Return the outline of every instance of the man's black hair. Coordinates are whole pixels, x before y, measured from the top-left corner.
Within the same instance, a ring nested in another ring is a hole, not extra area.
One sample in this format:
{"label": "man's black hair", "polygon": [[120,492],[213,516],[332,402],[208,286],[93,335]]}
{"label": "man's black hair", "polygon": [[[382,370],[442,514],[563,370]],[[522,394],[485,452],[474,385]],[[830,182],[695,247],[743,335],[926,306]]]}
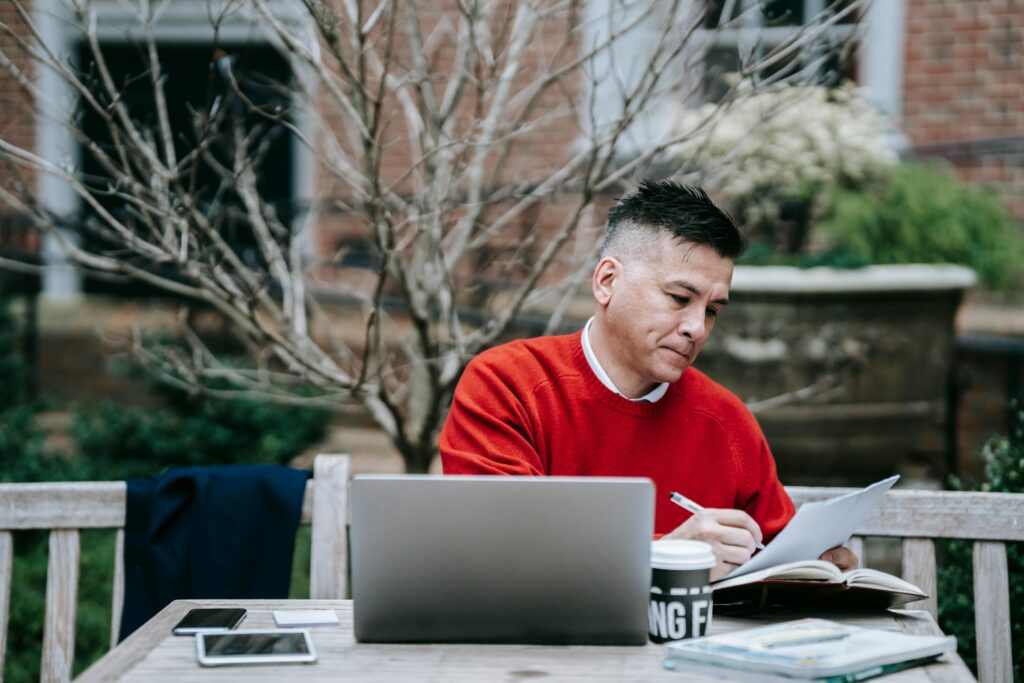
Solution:
{"label": "man's black hair", "polygon": [[681,242],[710,246],[722,257],[736,259],[745,249],[745,238],[730,215],[714,204],[702,188],[683,184],[669,180],[652,181],[645,180],[640,183],[638,190],[621,198],[609,213],[607,234],[602,247],[602,253],[613,243],[620,228],[637,228],[668,232]]}

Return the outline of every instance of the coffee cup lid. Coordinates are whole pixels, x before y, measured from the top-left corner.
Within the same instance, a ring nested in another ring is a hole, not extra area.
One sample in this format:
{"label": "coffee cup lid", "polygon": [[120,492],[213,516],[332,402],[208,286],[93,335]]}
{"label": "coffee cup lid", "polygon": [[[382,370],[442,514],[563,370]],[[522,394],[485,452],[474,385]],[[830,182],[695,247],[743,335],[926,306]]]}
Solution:
{"label": "coffee cup lid", "polygon": [[681,570],[694,569],[707,569],[715,566],[716,560],[710,545],[702,541],[686,540],[657,540],[651,542],[651,560],[652,566],[662,569],[677,569]]}

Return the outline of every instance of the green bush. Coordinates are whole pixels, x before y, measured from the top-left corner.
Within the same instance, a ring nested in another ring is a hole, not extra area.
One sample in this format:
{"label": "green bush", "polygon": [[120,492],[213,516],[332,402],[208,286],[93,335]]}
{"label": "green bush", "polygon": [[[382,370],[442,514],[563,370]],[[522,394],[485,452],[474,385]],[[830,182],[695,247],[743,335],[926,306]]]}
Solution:
{"label": "green bush", "polygon": [[[27,376],[10,333],[14,323],[0,298],[0,385],[5,389],[0,400],[0,482],[111,480],[155,474],[173,466],[245,463],[285,463],[324,435],[329,415],[323,410],[276,406],[249,400],[216,401],[170,393],[171,409],[153,410],[102,404],[75,413],[71,428],[76,446],[73,457],[49,452],[34,420],[43,404],[25,402],[23,387]],[[47,533],[29,531],[14,533],[14,556],[7,654],[2,680],[12,683],[25,683],[38,680],[45,600]],[[74,676],[104,653],[109,645],[115,537],[111,530],[90,530],[82,533]],[[293,596],[308,596],[309,536],[306,530],[298,536],[295,565],[298,575],[293,577]]]}
{"label": "green bush", "polygon": [[326,410],[280,406],[249,400],[223,401],[179,397],[174,410],[156,410],[105,404],[76,413],[71,424],[71,432],[76,443],[79,456],[107,479],[156,474],[172,466],[251,463],[285,464],[307,446],[323,437],[328,417]]}
{"label": "green bush", "polygon": [[[972,555],[972,542],[957,540],[939,544],[941,562],[938,577],[938,618],[943,631],[957,635],[959,653],[972,669],[977,671],[974,619]],[[1024,493],[1024,411],[1019,411],[1008,435],[992,437],[983,447],[982,453],[985,463],[985,482],[974,488],[982,491]],[[1009,580],[1011,633],[1014,656],[1014,681],[1024,681],[1024,634],[1024,543],[1007,543],[1007,554]],[[958,481],[954,481],[955,488],[966,488]]]}
{"label": "green bush", "polygon": [[0,394],[0,482],[37,481],[47,477],[51,471],[64,472],[64,463],[44,452],[44,434],[35,426],[34,417],[42,405],[27,400],[27,368],[18,350],[17,322],[11,313],[8,300],[0,296],[0,387],[4,387]]}
{"label": "green bush", "polygon": [[[17,590],[12,590],[9,618],[9,637],[4,679],[13,683],[38,681],[45,606],[48,537],[45,531],[21,531],[14,533],[14,554],[12,584]],[[111,530],[82,530],[80,538],[81,548],[78,604],[73,675],[77,675],[106,652],[109,646],[115,546],[115,532]]]}
{"label": "green bush", "polygon": [[[32,423],[34,409],[25,407],[0,413],[0,462],[4,481],[89,480],[113,480],[153,474],[172,466],[245,463],[285,463],[323,435],[328,415],[319,410],[273,406],[247,401],[197,401],[186,401],[183,411],[145,410],[104,404],[76,414],[71,424],[77,447],[76,457],[68,458],[49,453],[42,447],[42,436]],[[47,545],[46,534],[37,532],[15,533],[14,590],[11,597],[10,638],[4,681],[19,683],[37,680],[44,610]],[[113,571],[114,535],[110,531],[83,532],[75,665],[76,675],[106,651],[109,645],[110,607]],[[300,573],[309,573],[308,533],[297,542],[295,566]],[[308,577],[294,576],[293,595],[308,596]]]}
{"label": "green bush", "polygon": [[765,266],[789,266],[801,268],[827,267],[841,269],[849,269],[860,268],[871,264],[864,258],[836,248],[808,253],[788,253],[779,251],[773,246],[763,241],[755,241],[750,243],[748,247],[738,262],[742,265]]}
{"label": "green bush", "polygon": [[890,177],[870,191],[864,192],[835,188],[828,193],[826,215],[815,228],[832,243],[832,251],[846,254],[865,263],[881,264],[902,263],[954,263],[972,267],[987,286],[998,289],[1017,287],[1024,282],[1024,240],[995,195],[985,190],[964,186],[946,172],[920,164],[903,164],[896,167]]}
{"label": "green bush", "polygon": [[19,406],[24,402],[27,391],[27,369],[17,350],[19,334],[17,322],[9,310],[10,306],[8,300],[0,296],[0,380],[4,381],[4,390],[0,392],[0,413]]}
{"label": "green bush", "polygon": [[[35,424],[35,416],[41,405],[27,401],[27,377],[26,366],[18,351],[18,324],[10,310],[8,301],[0,296],[0,385],[4,388],[0,395],[0,482],[37,481],[49,478],[62,478],[70,469],[68,462],[47,452],[44,447],[44,435]],[[14,552],[11,599],[9,615],[7,651],[4,680],[17,682],[38,680],[42,620],[45,606],[46,557],[47,535],[41,532],[17,532],[13,534]]]}

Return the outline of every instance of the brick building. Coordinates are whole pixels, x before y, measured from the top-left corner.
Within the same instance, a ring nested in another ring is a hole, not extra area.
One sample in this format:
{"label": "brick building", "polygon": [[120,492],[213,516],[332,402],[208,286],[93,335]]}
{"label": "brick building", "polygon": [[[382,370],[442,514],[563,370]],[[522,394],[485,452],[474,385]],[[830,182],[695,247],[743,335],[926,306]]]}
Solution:
{"label": "brick building", "polygon": [[[826,62],[833,75],[856,79],[873,102],[892,117],[904,138],[901,143],[907,156],[942,157],[950,161],[964,180],[993,187],[1016,218],[1024,219],[1024,3],[1008,0],[877,0],[832,28],[837,44],[857,34],[853,56]],[[831,4],[825,0],[775,0],[766,4],[762,21],[718,34],[704,73],[685,76],[705,80],[718,69],[727,68],[747,33],[754,32],[767,47],[783,41],[794,29]],[[0,70],[0,98],[5,114],[0,123],[4,139],[36,149],[45,157],[56,160],[74,152],[75,143],[55,118],[37,116],[6,70]],[[172,2],[156,27],[157,38],[189,59],[201,54],[214,37],[207,15],[192,2]],[[509,171],[519,179],[565,158],[582,126],[564,116],[521,145]],[[300,205],[332,190],[316,177],[313,158],[296,146],[282,157],[287,180],[278,190],[282,201]],[[56,54],[73,55],[80,49],[74,30],[68,27],[61,0],[31,0],[22,4],[33,14],[35,26]],[[99,34],[109,47],[129,45],[133,15],[118,2],[101,3]],[[217,38],[227,44],[272,53],[270,43],[249,25],[224,23]],[[50,178],[37,180],[43,201],[59,213],[74,209],[75,196]],[[83,286],[72,269],[53,269],[43,280],[43,291],[56,296],[76,292]],[[642,63],[648,35],[642,30],[625,35],[614,51],[620,63]],[[15,33],[25,33],[28,27],[12,2],[0,2],[0,20]],[[318,252],[333,250],[346,231],[327,224],[315,240]],[[407,167],[402,144],[387,148],[382,164],[397,174]],[[67,98],[54,73],[33,74],[44,93]],[[554,110],[567,98],[582,101],[582,92],[547,92],[544,105]],[[0,32],[0,48],[16,59],[21,53],[12,34]],[[611,6],[613,0],[589,0],[585,10],[594,17]],[[553,42],[561,37],[557,27],[545,26],[537,40]],[[722,12],[722,0],[689,0],[705,4],[711,15]],[[439,21],[445,10],[432,10],[423,16],[428,25]],[[44,254],[50,264],[61,260],[57,249]],[[754,1],[734,2],[737,12]],[[585,31],[575,50],[589,38]],[[31,67],[22,62],[17,64],[31,74]],[[849,1],[832,4],[842,9]],[[704,91],[713,94],[713,84]]]}
{"label": "brick building", "polygon": [[[891,116],[903,136],[897,143],[907,156],[942,157],[950,161],[964,180],[993,187],[1016,218],[1024,220],[1024,3],[1019,0],[877,0],[829,29],[837,55],[824,61],[823,79],[854,78],[877,106]],[[680,75],[706,84],[705,92],[713,97],[715,70],[727,70],[738,48],[755,36],[767,47],[780,43],[827,5],[842,9],[850,0],[761,0],[766,13],[756,22],[720,33],[700,73]],[[5,69],[0,69],[0,135],[13,143],[36,149],[42,157],[55,161],[76,154],[77,144],[57,117],[37,114]],[[158,42],[179,54],[182,61],[208,59],[213,33],[203,1],[181,0],[167,4],[155,29]],[[583,127],[577,113],[557,117],[535,133],[507,171],[520,182],[570,155]],[[284,212],[296,221],[301,207],[334,190],[315,170],[315,159],[297,145],[282,152],[275,164],[280,205],[300,208]],[[79,39],[62,14],[63,0],[22,0],[43,40],[57,55],[79,55]],[[98,32],[105,46],[131,65],[132,13],[126,4],[112,0],[96,0],[102,17]],[[226,23],[217,30],[218,41],[272,68],[285,69],[269,40],[252,23]],[[75,269],[64,262],[58,249],[42,249],[42,258],[50,265],[40,285],[48,299],[68,298],[87,288]],[[349,258],[358,263],[360,256],[351,237],[362,228],[348,224],[343,215],[328,215],[312,240],[314,253],[325,255],[347,246]],[[0,0],[0,21],[11,30],[0,34],[0,48],[17,59],[17,35],[25,35],[29,27],[10,0]],[[47,206],[59,214],[78,211],[74,194],[51,178],[32,178]],[[642,30],[623,38],[615,50],[619,65],[643,65],[650,35]],[[58,99],[73,97],[51,72],[35,72],[22,60],[16,64],[32,75],[43,92]],[[407,152],[401,144],[391,144],[381,162],[398,175],[408,166]],[[569,101],[578,105],[584,100],[582,89],[547,93],[543,105],[553,110]],[[541,225],[557,225],[564,210],[555,204],[525,219]],[[559,39],[557,27],[547,26],[535,36],[539,45]],[[585,11],[598,16],[614,0],[587,0]],[[18,222],[8,216],[0,221],[0,252],[11,244],[10,232],[3,232],[4,223]],[[719,12],[731,4],[718,0],[688,0]],[[976,405],[1000,406],[1005,397],[988,392]],[[512,242],[525,242],[524,224],[519,223],[508,234]],[[995,387],[1005,370],[985,368]],[[442,19],[443,9],[423,16],[431,26]],[[759,5],[755,0],[737,0],[736,11]],[[964,424],[963,433],[983,434],[986,428]],[[995,430],[1001,427],[996,411],[985,408]],[[856,50],[847,52],[838,46],[851,37]],[[593,36],[583,33],[576,50]],[[475,264],[484,272],[488,263]]]}

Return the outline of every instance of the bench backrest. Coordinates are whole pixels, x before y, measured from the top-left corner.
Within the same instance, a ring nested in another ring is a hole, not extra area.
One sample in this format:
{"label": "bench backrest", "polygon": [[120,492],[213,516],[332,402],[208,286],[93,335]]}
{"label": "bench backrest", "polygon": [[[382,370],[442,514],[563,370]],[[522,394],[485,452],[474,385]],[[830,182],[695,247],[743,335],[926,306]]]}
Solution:
{"label": "bench backrest", "polygon": [[[1024,494],[911,490],[890,490],[882,503],[857,531],[859,536],[897,537],[902,539],[903,577],[922,588],[930,599],[908,605],[926,610],[936,617],[936,559],[934,538],[973,540],[974,598],[979,680],[983,683],[996,683],[1012,680],[1012,658],[1008,569],[1005,542],[1024,541]],[[795,504],[831,498],[855,489],[807,487],[786,487]],[[863,558],[861,541],[854,538],[854,551]]]}
{"label": "bench backrest", "polygon": [[[80,529],[116,529],[111,631],[111,648],[115,645],[119,631],[124,592],[123,544],[126,509],[126,485],[124,481],[105,482],[0,484],[0,680],[2,675],[6,651],[13,557],[12,530],[50,529],[42,657],[39,679],[44,683],[70,681],[74,650],[80,553],[79,534]],[[347,597],[347,529],[349,457],[341,455],[318,455],[314,462],[314,478],[307,483],[300,524],[312,524],[310,597],[314,599],[341,599]]]}

